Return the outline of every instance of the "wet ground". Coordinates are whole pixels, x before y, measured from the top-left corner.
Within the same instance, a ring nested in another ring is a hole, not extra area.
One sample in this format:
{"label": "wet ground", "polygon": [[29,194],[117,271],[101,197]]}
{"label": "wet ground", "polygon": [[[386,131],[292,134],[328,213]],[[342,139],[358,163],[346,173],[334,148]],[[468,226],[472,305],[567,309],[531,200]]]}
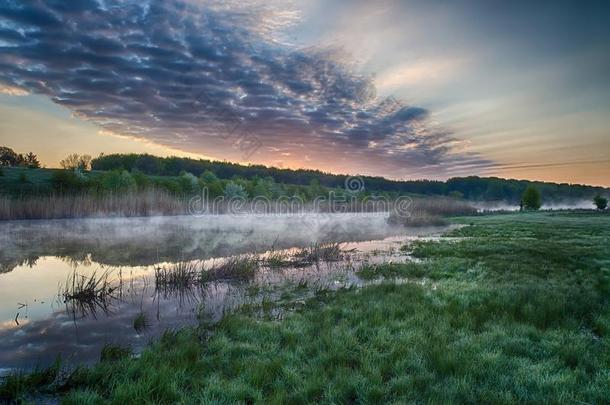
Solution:
{"label": "wet ground", "polygon": [[[98,360],[101,348],[107,344],[130,345],[136,352],[168,329],[216,321],[226,313],[246,305],[277,301],[297,306],[316,291],[362,285],[355,272],[362,264],[409,260],[408,254],[400,249],[407,241],[439,236],[447,228],[420,228],[411,230],[389,226],[381,214],[309,214],[297,216],[246,217],[242,216],[180,217],[7,222],[0,224],[0,375],[15,370],[50,365],[59,355],[65,364],[87,364]],[[269,254],[294,255],[300,248],[327,242],[340,242],[341,260],[325,261],[296,266],[262,266],[249,281],[218,281],[181,289],[156,288],[154,270],[178,262],[202,261],[209,264],[234,255],[255,254],[264,263]],[[73,275],[86,278],[106,276],[113,291],[104,301],[88,305],[65,299],[61,292],[69,289]]]}

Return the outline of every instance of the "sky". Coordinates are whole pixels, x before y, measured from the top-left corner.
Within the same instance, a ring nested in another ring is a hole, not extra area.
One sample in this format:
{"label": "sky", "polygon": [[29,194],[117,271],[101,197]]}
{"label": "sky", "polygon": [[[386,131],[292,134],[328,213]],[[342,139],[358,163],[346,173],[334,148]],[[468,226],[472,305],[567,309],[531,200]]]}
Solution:
{"label": "sky", "polygon": [[494,176],[610,186],[610,3],[606,1],[388,0],[266,0],[81,0],[73,3],[62,0],[4,0],[0,6],[0,143],[21,152],[34,151],[49,168],[71,152],[91,154],[129,152],[195,157],[296,168],[313,168],[338,173],[379,175],[397,179],[440,179],[469,175]]}

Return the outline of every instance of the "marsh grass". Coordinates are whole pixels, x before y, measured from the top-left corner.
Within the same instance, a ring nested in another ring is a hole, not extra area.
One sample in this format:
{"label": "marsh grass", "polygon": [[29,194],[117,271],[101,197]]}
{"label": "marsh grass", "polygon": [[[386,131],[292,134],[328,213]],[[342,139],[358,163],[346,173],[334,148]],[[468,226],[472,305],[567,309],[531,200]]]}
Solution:
{"label": "marsh grass", "polygon": [[95,314],[98,309],[108,313],[111,304],[116,298],[115,292],[120,291],[121,286],[112,281],[110,272],[104,272],[100,274],[94,272],[88,276],[79,274],[75,271],[68,276],[65,284],[60,290],[59,295],[62,297],[65,304],[70,306],[70,312],[75,313],[88,314]]}
{"label": "marsh grass", "polygon": [[100,355],[100,362],[110,362],[117,361],[131,357],[132,352],[131,348],[117,344],[106,344],[102,349]]}
{"label": "marsh grass", "polygon": [[265,265],[271,268],[277,268],[288,267],[293,265],[293,261],[289,253],[285,251],[281,251],[273,250],[267,255],[264,261]]}
{"label": "marsh grass", "polygon": [[313,243],[306,247],[297,249],[292,253],[285,251],[271,251],[264,259],[262,263],[270,268],[305,267],[322,262],[334,262],[342,260],[343,257],[340,243],[318,243]]}
{"label": "marsh grass", "polygon": [[197,282],[203,265],[201,262],[195,261],[183,261],[164,266],[156,267],[154,275],[155,285],[157,289],[170,290],[182,290],[190,288]]}
{"label": "marsh grass", "polygon": [[216,264],[207,269],[203,269],[199,274],[199,282],[204,283],[223,280],[248,280],[253,278],[260,266],[260,259],[255,255],[242,255],[231,257],[218,264]]}
{"label": "marsh grass", "polygon": [[31,394],[43,392],[50,389],[56,380],[61,370],[61,362],[58,357],[52,366],[44,369],[37,368],[27,374],[23,373],[17,373],[6,376],[4,379],[0,379],[0,403],[26,403],[31,402]]}
{"label": "marsh grass", "polygon": [[154,276],[155,286],[158,291],[171,292],[184,292],[204,285],[211,282],[220,281],[243,281],[252,279],[256,273],[260,266],[260,261],[257,255],[241,255],[237,256],[233,256],[207,267],[203,261],[183,261],[155,268],[155,272]]}
{"label": "marsh grass", "polygon": [[188,200],[177,197],[159,189],[150,189],[145,191],[138,191],[119,193],[105,193],[101,195],[87,193],[75,195],[64,195],[58,194],[31,196],[20,198],[13,198],[5,196],[0,196],[0,220],[47,219],[81,218],[94,217],[130,217],[160,215],[179,215],[188,213]]}
{"label": "marsh grass", "polygon": [[395,225],[400,225],[410,227],[435,226],[443,226],[449,223],[447,219],[449,217],[470,215],[474,215],[478,212],[475,207],[471,206],[468,202],[449,198],[437,197],[439,198],[415,198],[407,208],[408,215],[399,215],[393,211],[388,218],[388,223]]}
{"label": "marsh grass", "polygon": [[134,319],[133,324],[134,330],[139,334],[145,330],[148,326],[148,321],[145,314],[141,311]]}
{"label": "marsh grass", "polygon": [[[609,267],[610,216],[575,217],[567,214],[550,217],[541,213],[533,214],[455,219],[469,225],[451,232],[464,239],[422,242],[414,246],[414,252],[423,262],[369,268],[370,277],[407,277],[436,279],[437,289],[422,283],[399,284],[389,280],[359,289],[334,292],[322,288],[301,307],[281,320],[263,319],[238,312],[230,314],[209,330],[191,329],[168,333],[136,358],[124,358],[75,371],[58,391],[67,403],[312,403],[606,403],[610,395],[608,364],[610,357],[610,274]],[[25,391],[43,387],[47,380],[21,376],[0,390],[9,399],[19,398]],[[274,312],[268,302],[263,303],[268,312]]]}
{"label": "marsh grass", "polygon": [[314,243],[308,247],[300,249],[294,254],[294,262],[308,265],[314,263],[318,263],[322,261],[327,262],[341,261],[342,257],[341,243]]}

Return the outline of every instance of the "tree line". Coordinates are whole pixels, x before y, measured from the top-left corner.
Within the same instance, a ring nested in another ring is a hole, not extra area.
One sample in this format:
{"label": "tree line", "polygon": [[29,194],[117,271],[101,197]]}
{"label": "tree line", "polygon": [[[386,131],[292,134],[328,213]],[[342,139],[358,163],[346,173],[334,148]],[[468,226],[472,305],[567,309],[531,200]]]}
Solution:
{"label": "tree line", "polygon": [[41,166],[40,162],[38,158],[34,153],[30,152],[23,154],[16,152],[10,148],[4,146],[0,146],[0,167],[9,167],[13,166],[35,168],[40,168]]}
{"label": "tree line", "polygon": [[[205,187],[212,198],[220,195],[245,197],[264,196],[271,198],[297,196],[305,200],[309,200],[332,191],[341,195],[350,176],[305,169],[284,169],[259,165],[241,165],[235,163],[176,157],[159,157],[146,154],[103,154],[93,159],[88,155],[70,154],[59,163],[67,171],[58,171],[53,174],[52,185],[54,191],[65,192],[93,191],[97,192],[139,190],[152,187],[163,189],[173,194],[182,195],[200,191]],[[599,187],[561,183],[538,182],[474,176],[450,178],[446,181],[426,180],[411,180],[401,181],[371,176],[359,176],[364,187],[359,196],[376,195],[391,198],[407,194],[435,196],[445,196],[473,201],[500,201],[530,209],[538,205],[532,188],[548,202],[571,200],[591,200],[596,196],[607,195],[609,190]],[[41,167],[38,159],[34,153],[20,154],[7,147],[0,147],[0,166]],[[36,193],[45,191],[40,188],[34,189]]]}
{"label": "tree line", "polygon": [[[546,201],[554,201],[584,199],[591,200],[596,194],[607,193],[608,189],[584,185],[562,183],[538,182],[474,176],[451,178],[447,181],[425,180],[412,180],[400,181],[371,176],[360,176],[367,192],[398,194],[442,195],[476,201],[505,201],[510,203],[519,204],[525,191],[529,185],[534,186],[544,197]],[[190,173],[197,177],[207,171],[214,173],[220,179],[230,179],[237,177],[244,179],[264,178],[268,177],[279,183],[307,186],[314,181],[321,186],[334,189],[344,188],[346,179],[350,176],[333,174],[317,170],[301,169],[284,169],[259,165],[241,165],[235,163],[176,157],[158,157],[146,154],[112,154],[101,155],[90,162],[93,170],[125,170],[130,172],[136,170],[148,175],[175,176],[185,172]]]}

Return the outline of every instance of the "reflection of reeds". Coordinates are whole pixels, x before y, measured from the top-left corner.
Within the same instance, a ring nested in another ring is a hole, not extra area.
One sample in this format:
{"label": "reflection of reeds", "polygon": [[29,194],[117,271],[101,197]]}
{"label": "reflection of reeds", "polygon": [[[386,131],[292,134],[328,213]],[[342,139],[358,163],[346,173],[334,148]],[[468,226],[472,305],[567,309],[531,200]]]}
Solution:
{"label": "reflection of reeds", "polygon": [[135,318],[133,324],[133,326],[135,330],[138,334],[140,333],[147,328],[148,324],[148,322],[146,316],[143,312],[140,312]]}
{"label": "reflection of reeds", "polygon": [[67,279],[65,286],[60,291],[60,295],[63,297],[64,303],[72,305],[72,311],[80,310],[84,315],[89,312],[94,314],[98,308],[107,313],[110,302],[115,298],[113,294],[120,286],[113,286],[109,278],[109,272],[105,272],[100,275],[94,272],[89,276],[79,274],[74,271]]}
{"label": "reflection of reeds", "polygon": [[252,278],[255,274],[259,267],[259,260],[257,256],[253,255],[242,255],[229,258],[206,269],[203,263],[199,261],[187,262],[180,262],[161,267],[155,268],[155,285],[157,290],[166,291],[183,291],[191,289],[195,286],[204,284],[209,282],[225,280],[247,280]]}
{"label": "reflection of reeds", "polygon": [[169,265],[155,268],[155,285],[157,288],[168,289],[185,289],[190,287],[197,281],[201,266],[200,262],[179,262]]}

